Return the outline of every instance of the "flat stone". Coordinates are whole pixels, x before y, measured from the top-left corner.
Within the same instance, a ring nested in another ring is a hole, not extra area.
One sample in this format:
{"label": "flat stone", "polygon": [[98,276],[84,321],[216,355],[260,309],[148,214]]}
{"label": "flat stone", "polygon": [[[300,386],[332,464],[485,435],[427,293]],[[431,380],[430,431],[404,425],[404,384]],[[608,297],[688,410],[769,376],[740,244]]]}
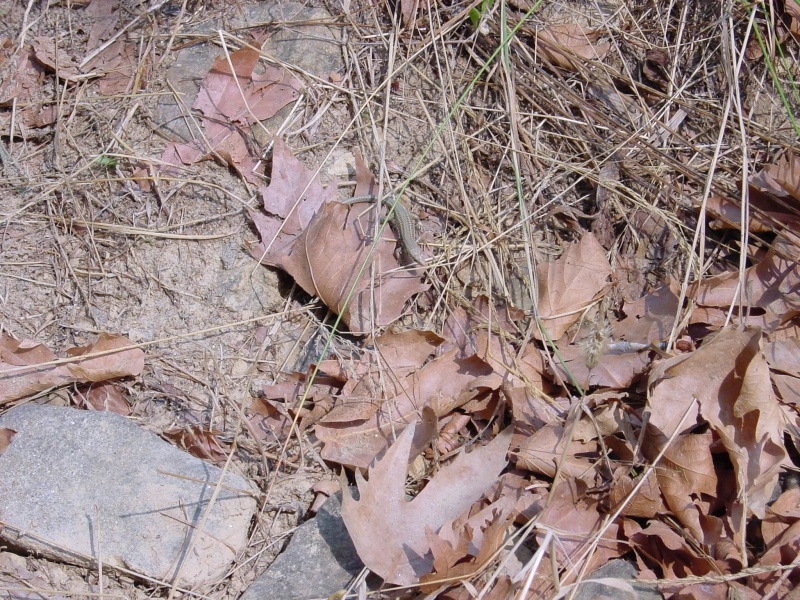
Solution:
{"label": "flat stone", "polygon": [[[634,593],[596,581],[591,581],[580,584],[573,600],[663,600],[663,596],[658,589],[657,584],[647,582],[647,579],[643,581],[630,584],[634,589]],[[639,574],[636,566],[632,562],[621,559],[616,559],[610,561],[585,578],[589,580],[612,579],[626,580],[637,579]]]}
{"label": "flat stone", "polygon": [[[343,70],[344,61],[341,49],[341,28],[322,24],[332,19],[330,13],[321,8],[307,7],[297,2],[262,2],[241,7],[242,11],[232,11],[224,23],[219,20],[209,21],[187,30],[193,33],[212,36],[221,28],[230,30],[266,24],[271,33],[261,49],[266,55],[318,77],[326,78],[331,72]],[[187,114],[197,97],[201,83],[216,57],[224,54],[217,44],[197,43],[188,46],[180,51],[167,73],[167,79],[181,98],[183,106],[169,93],[161,97],[155,117],[159,133],[174,141],[187,142],[200,137],[196,124]],[[289,113],[292,106],[286,106],[271,118],[263,122],[264,127],[253,127],[252,132],[260,146],[266,144]]]}
{"label": "flat stone", "polygon": [[197,534],[222,470],[184,453],[118,414],[39,405],[24,405],[13,408],[0,418],[0,426],[16,430],[16,436],[0,457],[0,520],[4,525],[0,537],[13,545],[58,561],[96,568],[97,561],[170,583],[180,571],[180,584],[195,587],[218,580],[247,542],[249,524],[256,510],[255,487],[242,477],[229,472],[199,535]]}
{"label": "flat stone", "polygon": [[238,600],[262,600],[266,599],[299,600],[328,597],[347,586],[363,567],[341,517],[341,491],[329,498],[314,518],[307,521],[297,528],[285,550],[276,558],[270,566],[244,593]]}

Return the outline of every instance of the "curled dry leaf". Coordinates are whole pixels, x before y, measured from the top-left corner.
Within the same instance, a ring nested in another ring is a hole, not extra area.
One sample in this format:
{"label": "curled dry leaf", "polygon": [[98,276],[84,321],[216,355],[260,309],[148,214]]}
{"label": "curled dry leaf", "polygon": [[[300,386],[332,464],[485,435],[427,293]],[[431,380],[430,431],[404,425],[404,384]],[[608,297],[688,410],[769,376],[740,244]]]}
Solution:
{"label": "curled dry leaf", "polygon": [[[451,578],[466,578],[477,571],[505,544],[505,532],[509,524],[508,514],[497,508],[489,507],[488,518],[477,528],[469,523],[465,524],[462,531],[452,532],[455,538],[455,543],[438,535],[429,529],[426,532],[426,538],[430,546],[433,558],[433,572],[420,577],[420,581],[429,585],[420,587],[423,592],[432,592],[440,586],[436,581]],[[448,523],[442,527],[442,532],[452,525]],[[476,533],[481,537],[480,541],[475,541]]]}
{"label": "curled dry leaf", "polygon": [[102,411],[107,411],[114,412],[123,416],[128,416],[131,412],[130,407],[124,396],[117,387],[109,383],[102,383],[92,385],[87,388],[79,389],[76,394],[76,404],[84,409]]}
{"label": "curled dry leaf", "polygon": [[7,428],[0,428],[0,454],[2,454],[11,442],[16,434],[15,430]]}
{"label": "curled dry leaf", "polygon": [[712,565],[706,560],[698,555],[685,538],[672,528],[660,521],[651,521],[644,529],[639,523],[625,518],[623,522],[623,531],[633,550],[640,556],[657,563],[662,570],[664,577],[677,578],[685,576],[687,572],[696,575],[705,575],[712,569]]}
{"label": "curled dry leaf", "polygon": [[102,42],[110,38],[117,30],[120,25],[120,8],[118,0],[92,0],[88,5],[83,12],[87,22],[92,24],[86,46],[87,49],[92,50],[100,46]]}
{"label": "curled dry leaf", "polygon": [[407,299],[429,287],[421,282],[419,268],[403,269],[394,255],[396,244],[391,229],[387,228],[367,266],[359,276],[363,262],[368,258],[372,232],[376,230],[375,212],[369,204],[348,206],[334,202],[335,188],[322,188],[317,175],[306,169],[291,153],[283,141],[276,139],[273,154],[272,181],[263,191],[265,214],[250,210],[251,214],[262,241],[250,253],[263,263],[278,267],[288,272],[305,291],[320,298],[334,311],[340,314],[352,332],[368,332],[375,326],[385,326],[401,316]]}
{"label": "curled dry leaf", "polygon": [[[592,234],[587,234],[578,242],[570,246],[564,255],[554,262],[540,265],[537,270],[539,278],[538,306],[541,319],[550,339],[557,340],[566,332],[569,327],[580,319],[582,311],[606,292],[608,288],[608,280],[612,271],[603,249]],[[544,339],[542,334],[537,328],[535,332],[537,339]]]}
{"label": "curled dry leaf", "polygon": [[[594,465],[599,458],[599,448],[596,440],[582,442],[576,439],[570,441],[565,439],[564,427],[559,424],[548,424],[528,436],[515,435],[513,439],[514,446],[520,448],[515,454],[517,468],[522,468],[554,478],[560,464],[562,474],[569,477],[589,479],[593,479],[595,474]],[[568,443],[567,452],[563,450]]]}
{"label": "curled dry leaf", "polygon": [[678,297],[671,284],[656,289],[634,302],[625,302],[623,309],[626,318],[612,323],[613,339],[648,344],[668,339],[678,308]]}
{"label": "curled dry leaf", "polygon": [[162,433],[163,437],[194,456],[218,464],[225,464],[230,449],[227,444],[223,445],[218,438],[219,431],[211,430],[199,425],[167,430]]}
{"label": "curled dry leaf", "polygon": [[566,340],[562,338],[562,343],[558,344],[560,357],[551,363],[551,367],[558,380],[577,384],[585,389],[592,387],[602,387],[616,389],[625,389],[648,368],[650,363],[647,351],[613,353],[604,349],[602,353],[596,358],[596,362],[590,367],[588,363],[590,358],[587,344],[581,341],[574,344],[562,345]]}
{"label": "curled dry leaf", "polygon": [[366,566],[389,583],[408,585],[418,582],[420,576],[430,572],[433,566],[433,559],[426,531],[436,532],[449,520],[454,519],[466,510],[492,485],[506,465],[506,454],[512,433],[507,429],[486,445],[461,455],[452,463],[442,468],[419,494],[410,502],[405,500],[405,483],[415,424],[410,424],[384,455],[370,467],[368,482],[357,470],[355,474],[359,492],[359,501],[353,498],[343,477],[343,491],[342,516],[359,555]]}
{"label": "curled dry leaf", "polygon": [[137,69],[141,67],[137,58],[137,49],[135,43],[125,40],[117,40],[106,48],[86,65],[101,76],[95,82],[97,90],[101,95],[108,96],[125,93],[134,78]]}
{"label": "curled dry leaf", "polygon": [[[677,437],[666,450],[656,470],[657,479],[667,505],[678,519],[696,539],[707,546],[719,541],[720,530],[713,530],[716,519],[710,515],[717,507],[716,503],[712,504],[717,497],[719,483],[712,456],[711,449],[713,434],[708,431],[704,433],[682,435]],[[729,470],[724,475],[730,476]]]}
{"label": "curled dry leaf", "polygon": [[669,80],[668,69],[670,65],[670,58],[666,50],[655,48],[647,50],[644,61],[642,65],[642,74],[650,83],[654,87],[664,91],[668,90]]}
{"label": "curled dry leaf", "polygon": [[[786,315],[800,313],[800,264],[794,259],[798,248],[780,235],[774,242],[762,261],[744,271],[742,286],[739,272],[728,272],[700,282],[690,288],[690,294],[697,299],[698,306],[692,314],[690,322],[722,326],[727,320],[729,309],[740,301],[739,290],[746,290],[745,300],[750,314],[741,317],[745,324],[759,327],[769,334],[779,331],[787,325]],[[754,307],[762,310],[753,311]]]}
{"label": "curled dry leaf", "polygon": [[16,341],[4,335],[0,340],[0,402],[6,402],[53,387],[57,387],[74,382],[98,382],[113,378],[138,375],[144,369],[144,353],[137,348],[124,349],[133,345],[126,338],[103,333],[99,337],[96,343],[82,347],[72,348],[66,352],[71,357],[78,357],[88,355],[92,353],[109,351],[109,354],[60,365],[44,364],[56,361],[57,357],[44,346],[31,341]]}
{"label": "curled dry leaf", "polygon": [[132,347],[132,343],[125,337],[102,333],[95,343],[80,347],[69,348],[66,353],[70,357],[76,357],[103,352],[110,352],[103,356],[93,357],[67,364],[66,368],[75,380],[84,381],[98,382],[121,377],[140,375],[144,367],[144,354],[141,349]]}
{"label": "curled dry leaf", "polygon": [[62,48],[56,45],[56,39],[44,36],[39,36],[32,39],[32,46],[36,60],[41,64],[56,73],[60,78],[73,81],[77,81],[82,75],[82,74],[75,59],[71,56]]}
{"label": "curled dry leaf", "polygon": [[[621,466],[614,470],[614,484],[608,497],[604,502],[607,506],[607,512],[615,512],[624,502],[625,504],[620,514],[626,516],[650,519],[662,514],[668,513],[668,509],[664,503],[659,485],[654,471],[650,471],[647,475],[640,474],[635,480],[630,476],[631,471],[629,467]],[[643,476],[647,477],[634,496],[629,498],[635,487]]]}
{"label": "curled dry leaf", "polygon": [[783,420],[778,403],[773,393],[767,363],[761,348],[761,331],[753,328],[728,328],[707,339],[697,351],[670,359],[657,366],[650,376],[647,407],[651,414],[647,430],[649,442],[642,447],[650,459],[658,453],[683,420],[683,433],[688,433],[697,426],[698,419],[707,422],[722,442],[734,466],[739,494],[747,498],[746,507],[761,519],[778,478],[780,467],[787,455],[783,445]]}

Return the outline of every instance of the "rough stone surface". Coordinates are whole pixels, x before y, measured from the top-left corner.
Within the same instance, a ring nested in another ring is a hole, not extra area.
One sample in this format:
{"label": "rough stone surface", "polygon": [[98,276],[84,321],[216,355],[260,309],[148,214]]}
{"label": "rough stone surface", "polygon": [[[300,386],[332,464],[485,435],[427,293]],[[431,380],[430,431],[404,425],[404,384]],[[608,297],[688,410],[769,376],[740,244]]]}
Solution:
{"label": "rough stone surface", "polygon": [[[244,16],[238,11],[231,11],[231,18],[224,24],[218,21],[211,21],[190,30],[197,34],[211,35],[223,26],[232,29],[256,26],[261,23],[272,24],[269,36],[262,49],[267,56],[318,77],[326,78],[330,72],[341,70],[344,64],[341,48],[341,29],[321,24],[331,19],[330,13],[320,8],[307,7],[295,2],[265,2],[242,7]],[[160,133],[170,139],[187,142],[199,136],[195,122],[185,116],[197,97],[200,85],[216,57],[222,55],[222,50],[216,45],[206,43],[190,45],[179,52],[175,61],[167,73],[167,79],[182,99],[182,107],[171,94],[161,97],[156,115]],[[266,144],[290,111],[292,106],[287,106],[270,119],[264,122],[265,131],[260,127],[253,127],[253,133],[260,145]],[[274,23],[292,22],[291,27],[274,26]]]}
{"label": "rough stone surface", "polygon": [[11,409],[0,418],[0,426],[18,432],[0,458],[0,520],[5,525],[0,535],[11,544],[53,559],[86,566],[95,566],[100,558],[104,565],[118,566],[163,581],[171,581],[180,568],[180,583],[199,587],[222,576],[238,552],[246,545],[249,522],[256,511],[255,487],[240,476],[228,473],[218,496],[190,555],[186,554],[223,471],[183,452],[117,414],[48,406],[26,405]]}
{"label": "rough stone surface", "polygon": [[[646,579],[640,582],[631,584],[635,591],[634,595],[619,588],[593,581],[581,584],[573,600],[600,600],[604,599],[615,600],[663,600],[663,595],[659,592],[656,584],[646,582]],[[638,578],[639,573],[635,565],[629,561],[618,559],[609,562],[589,575],[586,579],[593,580],[608,578],[626,580]]]}
{"label": "rough stone surface", "polygon": [[239,600],[259,600],[270,599],[293,600],[307,600],[311,598],[325,598],[347,586],[351,580],[363,567],[341,517],[341,493],[337,493],[326,502],[314,518],[302,524],[295,532],[286,548],[260,577],[246,590]]}

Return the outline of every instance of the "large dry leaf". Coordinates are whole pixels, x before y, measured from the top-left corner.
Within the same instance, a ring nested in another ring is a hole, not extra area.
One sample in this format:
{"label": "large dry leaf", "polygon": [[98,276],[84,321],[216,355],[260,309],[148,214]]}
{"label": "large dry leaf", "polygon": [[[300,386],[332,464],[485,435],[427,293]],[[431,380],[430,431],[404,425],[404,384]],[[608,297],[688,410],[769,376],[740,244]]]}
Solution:
{"label": "large dry leaf", "polygon": [[163,431],[162,436],[193,456],[220,465],[225,464],[230,452],[230,446],[221,442],[218,436],[221,432],[208,429],[200,425],[192,425],[194,426],[178,427]]}
{"label": "large dry leaf", "polygon": [[263,190],[265,214],[251,210],[250,214],[259,232],[262,242],[251,250],[251,254],[262,262],[286,270],[308,294],[319,296],[333,311],[340,313],[352,332],[369,332],[376,326],[386,326],[400,316],[408,298],[430,287],[421,282],[421,269],[403,269],[394,255],[396,242],[390,229],[386,229],[367,265],[359,277],[361,266],[367,258],[372,241],[371,236],[377,225],[375,211],[370,208],[364,213],[362,205],[346,206],[332,201],[335,197],[335,188],[323,189],[316,174],[309,171],[294,157],[283,142],[275,139],[271,184]]}
{"label": "large dry leaf", "polygon": [[135,43],[128,40],[120,39],[111,44],[87,64],[87,68],[91,68],[93,72],[101,76],[95,83],[97,90],[101,95],[108,96],[125,93],[133,80],[138,68],[144,68],[137,59],[137,47]]}
{"label": "large dry leaf", "polygon": [[129,347],[133,344],[125,337],[102,333],[95,343],[80,347],[69,348],[65,353],[70,357],[76,357],[103,352],[110,352],[103,356],[88,358],[65,365],[69,372],[75,380],[89,382],[99,382],[120,377],[133,376],[140,374],[144,368],[144,352],[138,348],[124,349]]}
{"label": "large dry leaf", "polygon": [[549,63],[570,71],[579,71],[583,62],[590,60],[601,60],[607,53],[610,48],[610,42],[598,43],[598,39],[604,32],[600,30],[592,29],[576,24],[557,24],[540,30],[537,35],[537,49],[540,56]]}
{"label": "large dry leaf", "polygon": [[0,403],[20,398],[40,391],[74,382],[98,382],[113,378],[139,375],[144,367],[144,353],[138,348],[124,349],[133,345],[126,338],[103,333],[95,343],[82,347],[71,348],[66,353],[71,357],[78,357],[97,352],[115,351],[104,356],[92,357],[61,365],[52,365],[42,364],[54,361],[58,358],[44,346],[28,340],[20,342],[4,336],[0,340]]}
{"label": "large dry leaf", "polygon": [[[409,455],[415,427],[412,423],[399,437],[382,458],[369,469],[369,482],[356,470],[356,477],[360,500],[355,500],[349,492],[345,491],[342,506],[342,516],[359,555],[366,566],[389,583],[408,585],[418,582],[419,577],[431,571],[433,560],[426,531],[436,532],[449,520],[454,519],[470,507],[496,480],[507,463],[505,458],[511,436],[510,428],[504,431],[488,444],[467,454],[461,454],[453,463],[442,468],[419,494],[410,502],[405,500],[405,486]],[[343,489],[347,490],[347,484],[343,482]]]}
{"label": "large dry leaf", "polygon": [[655,471],[648,472],[646,479],[631,499],[628,498],[643,475],[639,475],[635,480],[631,476],[631,467],[621,466],[614,471],[614,485],[604,503],[607,507],[607,513],[615,512],[623,502],[627,502],[620,513],[623,516],[637,517],[651,519],[661,514],[666,514],[668,510],[663,500],[660,488],[658,484]]}
{"label": "large dry leaf", "polygon": [[192,164],[215,154],[221,157],[247,180],[259,186],[262,178],[254,171],[260,158],[251,152],[245,136],[246,130],[256,122],[270,117],[283,107],[297,98],[302,87],[302,83],[281,67],[266,67],[264,74],[256,71],[259,53],[251,48],[242,48],[225,57],[216,58],[203,82],[193,107],[204,115],[200,120],[204,133],[204,138],[187,144],[173,143],[167,146],[161,160],[170,164]]}
{"label": "large dry leaf", "polygon": [[747,508],[759,517],[763,517],[765,506],[777,481],[781,463],[787,458],[782,439],[783,422],[778,403],[773,393],[767,364],[760,345],[761,330],[729,328],[706,340],[697,351],[670,359],[657,366],[650,377],[647,408],[650,412],[647,443],[643,449],[651,458],[660,450],[685,416],[682,432],[687,433],[697,426],[698,420],[707,422],[722,442],[735,468],[739,492],[746,495]]}
{"label": "large dry leaf", "polygon": [[[748,227],[751,232],[774,232],[782,235],[795,246],[800,245],[800,240],[798,216],[800,211],[800,156],[788,153],[776,163],[768,165],[748,179],[749,220]],[[708,200],[707,209],[716,219],[709,224],[713,229],[740,228],[742,219],[740,203],[734,203],[724,198],[713,196]],[[796,8],[795,2],[787,2],[786,7],[792,5]]]}
{"label": "large dry leaf", "polygon": [[[567,569],[561,576],[561,581],[568,584],[574,581],[577,575],[583,571],[590,572],[606,563],[610,559],[618,557],[627,550],[617,539],[619,526],[615,523],[607,527],[599,540],[595,551],[587,555],[585,551],[597,537],[598,531],[603,527],[605,516],[601,514],[597,497],[589,494],[586,482],[570,478],[555,485],[551,492],[549,503],[539,515],[537,539],[540,543],[544,537],[544,531],[551,530],[558,541],[551,547],[550,552],[554,549],[555,559],[558,565]],[[536,581],[535,586],[541,593],[551,585],[553,574],[549,567],[551,561],[543,561],[543,568]]]}
{"label": "large dry leaf", "polygon": [[[526,469],[553,478],[560,465],[563,476],[579,479],[593,479],[595,472],[594,466],[599,458],[599,449],[596,441],[582,442],[576,439],[566,440],[564,428],[561,424],[550,424],[543,427],[529,436],[522,436],[515,434],[513,441],[514,447],[520,447],[516,454],[516,467]],[[568,442],[567,452],[563,451]]]}
{"label": "large dry leaf", "polygon": [[800,377],[800,339],[796,337],[791,337],[781,340],[777,340],[766,344],[764,349],[767,361],[770,367],[774,371],[780,371],[796,377]]}
{"label": "large dry leaf", "polygon": [[761,528],[762,536],[765,546],[771,547],[775,541],[787,531],[789,527],[800,521],[800,488],[788,489],[782,493],[774,503],[767,507],[765,517],[761,524]]}
{"label": "large dry leaf", "polygon": [[263,73],[257,73],[256,68],[260,54],[255,49],[243,48],[229,55],[230,63],[226,57],[220,57],[215,60],[203,82],[193,107],[210,119],[222,119],[246,125],[272,117],[279,109],[298,98],[302,84],[282,67],[266,66]]}
{"label": "large dry leaf", "polygon": [[120,13],[118,0],[93,0],[85,7],[84,14],[87,22],[92,24],[86,46],[87,50],[93,50],[98,47],[104,41],[108,39],[116,32],[119,25],[119,21]]}
{"label": "large dry leaf", "polygon": [[130,407],[124,395],[117,387],[110,383],[100,383],[87,386],[81,386],[76,392],[74,399],[77,405],[88,410],[107,411],[114,412],[123,416],[128,416],[131,412]]}
{"label": "large dry leaf", "polygon": [[[325,445],[321,453],[321,457],[349,466],[366,468],[377,454],[386,448],[397,432],[418,419],[424,407],[432,409],[437,418],[449,413],[459,403],[463,403],[474,395],[476,382],[491,372],[491,367],[477,357],[462,359],[454,358],[456,351],[452,350],[447,354],[430,361],[415,373],[409,375],[396,394],[383,398],[377,389],[373,396],[377,401],[368,411],[369,416],[365,421],[348,422],[343,409],[336,412],[335,421],[326,417],[315,428],[315,434]],[[357,398],[354,414],[361,416],[365,414],[362,407],[364,398]]]}
{"label": "large dry leaf", "polygon": [[714,564],[711,559],[700,556],[684,537],[663,522],[654,520],[649,522],[644,529],[634,521],[626,519],[623,523],[623,529],[632,549],[641,557],[645,558],[648,563],[656,563],[662,571],[664,578],[680,578],[690,574],[699,576],[706,575],[714,569]]}
{"label": "large dry leaf", "polygon": [[[750,186],[773,197],[788,200],[800,201],[800,156],[793,154],[787,154],[776,163],[765,166],[762,170],[749,178],[748,182]],[[796,201],[783,204],[783,210],[792,214],[796,220],[798,206]],[[788,207],[794,207],[794,212]]]}
{"label": "large dry leaf", "polygon": [[673,513],[697,540],[706,545],[710,545],[718,541],[719,532],[709,530],[709,524],[712,501],[716,499],[718,482],[711,452],[713,434],[708,431],[704,433],[678,436],[666,450],[656,470],[657,478],[666,503]]}
{"label": "large dry leaf", "polygon": [[68,80],[77,81],[82,75],[77,59],[57,44],[63,43],[63,38],[56,38],[44,36],[37,36],[32,41],[32,46],[36,60],[41,64],[54,72],[61,78]]}
{"label": "large dry leaf", "polygon": [[[766,330],[771,331],[779,327],[787,315],[800,312],[800,266],[795,258],[797,251],[795,246],[778,237],[761,262],[747,269],[744,273],[743,286],[740,286],[739,272],[726,273],[701,282],[692,288],[691,292],[700,306],[720,308],[726,311],[731,306],[735,306],[739,299],[737,295],[741,289],[745,289],[744,302],[748,307],[761,309],[772,318],[765,320]],[[697,321],[699,317],[695,316],[693,320]]]}
{"label": "large dry leaf", "polygon": [[406,394],[406,390],[413,388],[417,373],[443,340],[431,331],[411,330],[397,333],[389,331],[383,334],[374,341],[375,351],[364,353],[359,361],[347,373],[348,378],[336,400],[336,404],[329,413],[325,415],[324,422],[328,424],[343,423],[351,424],[368,420],[377,412],[385,398],[391,398],[401,394]]}
{"label": "large dry leaf", "polygon": [[[426,530],[426,536],[433,555],[433,572],[422,576],[419,580],[424,583],[450,578],[466,577],[475,572],[495,554],[505,544],[505,532],[509,524],[510,508],[502,509],[497,502],[481,511],[481,522],[477,523],[471,518],[460,531],[456,531],[452,523],[448,522],[440,529],[440,534],[450,529],[447,533],[448,539],[444,538],[430,530]],[[440,583],[421,587],[423,591],[432,591],[438,588]]]}
{"label": "large dry leaf", "polygon": [[648,369],[650,362],[647,351],[616,353],[604,351],[596,360],[596,364],[590,367],[586,342],[580,342],[572,344],[566,344],[567,340],[563,338],[557,345],[559,349],[559,359],[550,364],[557,380],[578,384],[584,389],[591,387],[599,387],[617,389],[627,388],[636,379]]}
{"label": "large dry leaf", "polygon": [[34,95],[39,91],[44,80],[44,69],[34,58],[33,51],[21,49],[8,38],[0,38],[0,71],[3,75],[0,79],[0,104],[7,105],[15,99],[20,103],[26,100],[33,99]]}
{"label": "large dry leaf", "polygon": [[622,320],[612,323],[613,337],[618,340],[640,343],[652,343],[666,340],[669,336],[678,308],[678,297],[670,286],[663,286],[649,293],[635,302],[625,302],[623,309],[625,316]]}
{"label": "large dry leaf", "polygon": [[[592,234],[586,234],[581,241],[570,246],[564,255],[554,262],[540,265],[537,271],[539,282],[538,304],[539,314],[544,326],[552,340],[558,340],[570,326],[579,320],[584,309],[603,295],[608,288],[608,280],[612,271],[603,249]],[[535,334],[538,340],[544,338],[537,328]]]}

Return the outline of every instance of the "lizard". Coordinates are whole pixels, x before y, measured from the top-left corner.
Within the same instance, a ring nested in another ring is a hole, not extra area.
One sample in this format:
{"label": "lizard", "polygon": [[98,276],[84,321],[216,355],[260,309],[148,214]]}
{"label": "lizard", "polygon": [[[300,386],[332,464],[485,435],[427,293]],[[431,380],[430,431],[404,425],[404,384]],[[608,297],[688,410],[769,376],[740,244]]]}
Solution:
{"label": "lizard", "polygon": [[[381,204],[391,211],[394,205],[394,211],[391,217],[391,223],[395,230],[400,242],[401,246],[408,256],[415,262],[423,266],[427,263],[426,259],[422,256],[422,252],[416,241],[416,237],[414,220],[411,214],[400,202],[395,200],[393,196],[389,195],[383,197]],[[371,194],[353,197],[342,202],[343,204],[350,205],[362,202],[377,202],[378,196]]]}

